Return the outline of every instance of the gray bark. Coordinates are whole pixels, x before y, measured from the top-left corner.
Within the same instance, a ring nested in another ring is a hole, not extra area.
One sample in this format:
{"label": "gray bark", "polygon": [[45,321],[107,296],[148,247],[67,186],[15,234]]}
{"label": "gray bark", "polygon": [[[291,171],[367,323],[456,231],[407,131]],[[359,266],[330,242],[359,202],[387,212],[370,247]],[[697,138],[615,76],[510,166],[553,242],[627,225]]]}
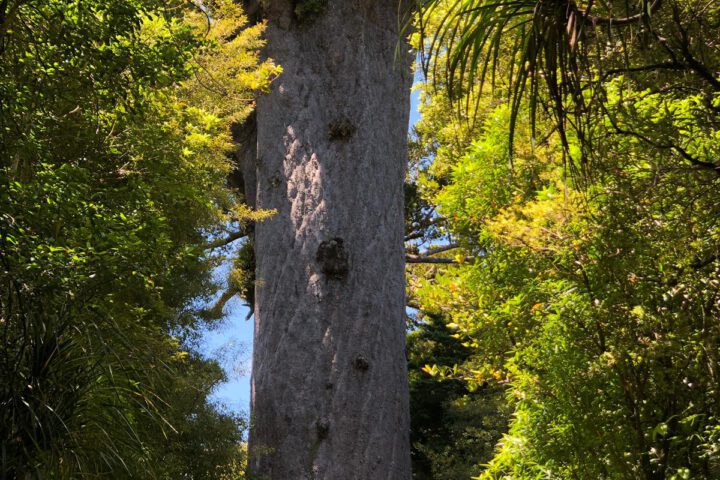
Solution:
{"label": "gray bark", "polygon": [[297,19],[292,1],[273,0],[265,14],[268,19],[268,55],[285,69],[275,82],[272,93],[258,100],[257,125],[256,207],[277,210],[276,216],[255,226],[257,269],[250,447],[250,471],[259,478],[278,480],[312,479],[335,480],[410,479],[409,415],[405,349],[403,214],[403,189],[411,75],[406,55],[398,55],[398,8],[395,0],[330,0],[315,17]]}

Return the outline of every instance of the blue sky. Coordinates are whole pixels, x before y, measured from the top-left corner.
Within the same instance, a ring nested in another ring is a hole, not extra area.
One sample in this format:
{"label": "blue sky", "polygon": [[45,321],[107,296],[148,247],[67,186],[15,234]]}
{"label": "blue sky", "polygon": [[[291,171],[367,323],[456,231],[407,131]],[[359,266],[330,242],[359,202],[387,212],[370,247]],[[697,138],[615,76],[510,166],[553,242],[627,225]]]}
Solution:
{"label": "blue sky", "polygon": [[[250,372],[252,353],[253,325],[253,319],[246,320],[249,310],[240,299],[234,298],[226,307],[227,317],[214,328],[203,332],[200,344],[200,350],[205,356],[217,359],[225,370],[228,376],[228,381],[217,388],[213,395],[213,400],[234,412],[243,413],[249,412],[250,398]],[[411,98],[411,110],[409,128],[421,118],[418,111],[419,101],[419,95],[417,91],[413,91]],[[421,75],[418,71],[415,77],[416,82],[421,81]]]}
{"label": "blue sky", "polygon": [[228,375],[228,381],[217,388],[213,395],[213,399],[232,411],[239,412],[249,412],[250,394],[250,370],[252,350],[253,326],[253,319],[245,320],[250,309],[237,297],[230,301],[226,307],[227,317],[219,326],[204,332],[201,344],[201,350],[204,355],[218,359]]}

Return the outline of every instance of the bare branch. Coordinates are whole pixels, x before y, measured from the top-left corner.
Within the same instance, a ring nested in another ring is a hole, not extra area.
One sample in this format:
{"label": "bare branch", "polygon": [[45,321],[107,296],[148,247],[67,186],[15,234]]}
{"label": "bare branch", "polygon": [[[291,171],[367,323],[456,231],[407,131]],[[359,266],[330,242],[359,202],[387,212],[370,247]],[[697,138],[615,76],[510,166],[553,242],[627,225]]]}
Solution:
{"label": "bare branch", "polygon": [[633,15],[619,18],[613,17],[595,16],[589,15],[585,12],[581,12],[576,6],[575,8],[577,13],[585,19],[595,25],[622,26],[628,25],[640,21],[647,15],[651,15],[657,11],[662,5],[662,0],[655,0],[647,12],[640,13]]}
{"label": "bare branch", "polygon": [[455,259],[445,258],[431,257],[420,255],[406,254],[406,263],[413,264],[456,264],[470,262],[474,261],[474,257],[465,257],[461,263]]}
{"label": "bare branch", "polygon": [[238,231],[231,233],[227,236],[223,238],[220,238],[206,245],[204,248],[208,250],[224,247],[242,238],[247,237],[249,233],[248,229],[243,229]]}
{"label": "bare branch", "polygon": [[406,263],[412,263],[417,264],[421,263],[434,264],[456,264],[474,261],[474,257],[465,257],[460,261],[449,258],[439,258],[432,256],[441,253],[460,247],[457,243],[452,243],[447,245],[437,246],[426,251],[420,254],[414,254],[406,253]]}
{"label": "bare branch", "polygon": [[405,242],[421,238],[425,235],[425,233],[421,231],[414,231],[407,235],[404,239]]}
{"label": "bare branch", "polygon": [[225,306],[234,296],[239,294],[238,290],[231,288],[226,289],[220,297],[213,306],[207,309],[202,312],[205,316],[209,318],[214,319],[222,317],[222,313]]}
{"label": "bare branch", "polygon": [[427,256],[434,255],[440,253],[457,248],[460,246],[456,243],[452,243],[447,245],[442,246],[438,246],[427,250],[426,252],[422,253],[423,256]]}
{"label": "bare branch", "polygon": [[421,229],[413,231],[407,234],[404,241],[409,241],[424,237],[423,236],[427,233],[423,229],[431,227],[446,221],[448,220],[445,217],[439,216],[431,219],[421,225]]}

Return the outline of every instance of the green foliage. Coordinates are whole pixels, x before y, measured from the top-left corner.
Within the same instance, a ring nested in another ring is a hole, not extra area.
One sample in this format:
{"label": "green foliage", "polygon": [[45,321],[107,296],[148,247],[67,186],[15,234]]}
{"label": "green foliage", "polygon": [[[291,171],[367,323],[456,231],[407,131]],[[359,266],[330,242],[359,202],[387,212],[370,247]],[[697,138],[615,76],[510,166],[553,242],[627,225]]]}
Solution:
{"label": "green foliage", "polygon": [[[720,366],[720,288],[718,273],[717,135],[719,126],[716,79],[702,72],[717,72],[716,27],[709,20],[719,13],[713,6],[701,20],[696,2],[665,2],[652,16],[648,30],[671,40],[658,44],[655,37],[636,38],[592,55],[580,49],[574,55],[588,55],[585,80],[593,80],[593,108],[581,110],[583,121],[574,122],[571,107],[555,110],[548,86],[523,93],[520,103],[494,98],[479,83],[483,65],[474,65],[474,87],[449,93],[438,80],[425,87],[423,113],[414,150],[433,159],[417,162],[417,191],[443,221],[435,227],[462,247],[461,256],[474,256],[474,261],[446,267],[414,266],[410,273],[411,297],[425,315],[442,315],[447,329],[469,353],[453,365],[431,360],[423,371],[444,382],[463,381],[470,390],[488,384],[504,389],[514,413],[494,455],[478,479],[637,479],[674,478],[711,479],[720,476],[718,371]],[[496,69],[507,74],[514,57],[500,48]],[[521,28],[502,36],[505,43],[532,41]],[[451,101],[473,106],[468,116],[446,108]],[[442,79],[454,66],[440,62],[432,75]],[[686,69],[689,56],[699,61],[692,73]],[[568,127],[564,132],[557,131],[558,112]],[[530,95],[550,106],[534,109]],[[505,147],[510,140],[515,144],[512,159]],[[463,42],[460,34],[442,42]],[[569,158],[588,160],[573,165]],[[477,419],[487,415],[478,408]]]}
{"label": "green foliage", "polygon": [[[186,344],[200,324],[196,305],[216,292],[211,273],[221,259],[204,250],[207,236],[224,232],[230,211],[241,209],[237,195],[223,186],[229,171],[230,123],[244,119],[252,107],[253,92],[263,90],[276,69],[267,61],[258,68],[259,26],[236,35],[245,20],[233,2],[207,2],[204,13],[190,3],[147,0],[15,1],[0,4],[0,334],[4,346],[0,353],[0,435],[3,478],[217,478],[242,464],[240,420],[208,403],[208,396],[223,377],[218,365],[199,358]],[[222,108],[208,109],[212,97],[218,106],[220,94],[202,90],[210,77],[225,81],[234,79]],[[209,34],[197,21],[207,14],[216,16]],[[237,64],[220,69],[215,56]]]}
{"label": "green foliage", "polygon": [[238,480],[242,479],[246,460],[245,445],[243,435],[246,425],[244,419],[233,413],[226,412],[209,402],[208,397],[214,388],[225,379],[224,371],[215,363],[205,360],[194,354],[183,355],[171,384],[163,389],[165,398],[172,399],[166,406],[163,412],[171,426],[162,431],[152,428],[142,433],[156,442],[159,477],[168,480],[188,476],[195,479],[215,480],[219,479]]}
{"label": "green foliage", "polygon": [[443,379],[438,375],[428,375],[428,370],[449,369],[467,360],[472,351],[451,335],[441,317],[425,315],[424,322],[408,335],[408,361],[411,401],[411,434],[413,469],[413,479],[442,479],[453,480],[477,475],[481,470],[481,465],[491,460],[495,446],[505,430],[509,411],[503,400],[503,390],[486,382],[479,388],[469,389],[467,384],[458,379]]}
{"label": "green foliage", "polygon": [[466,163],[471,161],[479,172],[492,172],[503,158],[476,155],[474,150],[455,169],[454,182],[438,197],[443,214],[483,201],[484,208],[472,207],[476,219],[464,213],[451,217],[450,227],[477,240],[487,253],[474,264],[437,274],[418,291],[424,309],[447,311],[456,334],[477,352],[458,371],[471,385],[491,381],[509,384],[516,411],[511,430],[487,475],[500,474],[515,478],[627,478],[676,474],[686,468],[695,478],[711,478],[717,468],[716,443],[705,433],[716,427],[715,378],[719,333],[706,322],[717,314],[714,256],[715,212],[701,200],[708,185],[706,175],[688,180],[686,173],[671,172],[658,179],[656,170],[638,169],[633,156],[614,154],[617,159],[634,159],[629,165],[614,165],[625,173],[610,176],[594,188],[592,203],[568,186],[566,193],[549,182],[532,198],[518,197],[498,211],[495,193],[507,187],[502,183],[490,189],[491,176],[483,175],[484,186],[472,196],[456,195],[453,191],[470,192],[478,177],[468,173]]}
{"label": "green foliage", "polygon": [[254,245],[252,241],[248,240],[242,246],[235,257],[233,268],[230,275],[230,279],[231,287],[238,291],[240,296],[246,300],[251,312],[254,310],[255,282],[255,256]]}
{"label": "green foliage", "polygon": [[[720,90],[720,82],[715,76],[717,59],[716,22],[720,11],[714,2],[640,0],[635,2],[619,1],[590,2],[585,5],[569,0],[555,1],[421,0],[417,22],[419,35],[417,44],[423,53],[423,68],[432,73],[432,81],[472,115],[471,104],[460,102],[470,93],[483,92],[486,84],[507,100],[511,108],[509,144],[512,148],[522,109],[527,107],[534,136],[536,118],[550,118],[572,167],[584,172],[588,160],[593,160],[593,118],[605,110],[606,79],[622,74],[651,79],[657,86],[665,82],[675,84],[680,80],[702,90]],[[572,136],[577,136],[581,150],[571,153]]]}

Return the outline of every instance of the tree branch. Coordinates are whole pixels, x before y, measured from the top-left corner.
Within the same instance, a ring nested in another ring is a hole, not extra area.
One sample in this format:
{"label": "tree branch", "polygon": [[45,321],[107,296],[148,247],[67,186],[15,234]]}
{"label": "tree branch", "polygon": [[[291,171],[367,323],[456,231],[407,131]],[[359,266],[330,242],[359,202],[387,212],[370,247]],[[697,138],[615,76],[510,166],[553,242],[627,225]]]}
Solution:
{"label": "tree branch", "polygon": [[688,69],[688,67],[676,61],[671,61],[662,63],[639,66],[612,69],[605,72],[602,77],[604,82],[610,76],[618,74],[641,72],[656,70],[683,70]]}
{"label": "tree branch", "polygon": [[657,11],[662,5],[662,0],[655,0],[650,6],[648,11],[625,17],[618,18],[614,17],[594,16],[581,12],[579,8],[575,7],[576,12],[585,20],[590,22],[594,25],[623,26],[642,20],[647,15],[651,15]]}
{"label": "tree branch", "polygon": [[[416,310],[416,311],[424,316],[438,316],[438,314],[437,313],[433,313],[423,309],[418,303],[414,301],[409,300],[407,301],[406,302],[406,307]],[[418,323],[408,315],[406,315],[407,318],[415,323]]]}
{"label": "tree branch", "polygon": [[11,23],[21,7],[28,1],[24,0],[19,1],[8,8],[8,0],[3,0],[0,4],[0,54],[4,53],[5,47],[5,37],[11,25]]}
{"label": "tree branch", "polygon": [[429,249],[425,252],[420,255],[427,256],[434,255],[440,253],[457,248],[460,246],[456,243],[452,243],[450,244]]}
{"label": "tree branch", "polygon": [[422,310],[419,304],[416,302],[409,300],[407,301],[406,302],[406,307],[407,307],[420,311]]}
{"label": "tree branch", "polygon": [[475,259],[472,257],[464,257],[463,262],[459,262],[455,259],[445,258],[429,257],[420,255],[406,254],[406,263],[413,264],[456,264],[470,262]]}
{"label": "tree branch", "polygon": [[664,150],[674,150],[681,156],[692,164],[692,165],[705,170],[712,170],[716,175],[720,176],[720,165],[714,163],[701,160],[693,156],[682,147],[673,143],[659,143],[640,133],[632,130],[627,130],[620,127],[606,108],[605,112],[615,131],[619,134],[632,136],[641,140],[656,148]]}
{"label": "tree branch", "polygon": [[244,229],[231,233],[227,236],[223,238],[216,239],[216,240],[205,245],[204,249],[209,250],[224,247],[235,241],[248,236],[249,232],[248,229]]}
{"label": "tree branch", "polygon": [[415,231],[405,236],[404,240],[405,242],[421,238],[425,235],[425,232],[421,231]]}
{"label": "tree branch", "polygon": [[698,270],[699,270],[711,264],[717,260],[718,260],[719,256],[717,255],[713,255],[708,258],[703,260],[698,259],[690,265],[693,269]]}
{"label": "tree branch", "polygon": [[459,263],[456,260],[447,258],[437,258],[420,256],[418,255],[406,254],[406,263],[413,264],[455,264]]}
{"label": "tree branch", "polygon": [[678,6],[673,5],[673,19],[680,33],[680,49],[687,65],[708,82],[716,91],[720,90],[720,82],[708,68],[708,67],[695,58],[695,57],[690,50],[690,39],[687,31],[682,25],[681,14]]}
{"label": "tree branch", "polygon": [[474,257],[465,257],[461,262],[454,259],[446,258],[437,258],[432,256],[434,255],[448,251],[459,247],[458,243],[452,243],[447,245],[439,246],[432,248],[421,254],[406,254],[406,263],[412,263],[417,264],[421,263],[434,264],[456,264],[473,261]]}
{"label": "tree branch", "polygon": [[203,310],[203,314],[206,318],[215,319],[222,317],[224,307],[234,296],[239,294],[238,290],[231,288],[226,289],[220,297],[213,306],[207,309]]}
{"label": "tree branch", "polygon": [[720,176],[720,166],[714,163],[702,161],[691,155],[683,148],[674,144],[669,147],[673,149],[692,164],[696,166],[704,169],[713,170],[716,174],[716,175]]}
{"label": "tree branch", "polygon": [[405,236],[404,241],[409,241],[421,238],[426,235],[427,232],[425,230],[440,223],[447,221],[446,217],[438,216],[430,219],[426,221],[418,222],[420,225],[419,230],[415,230],[409,233]]}

